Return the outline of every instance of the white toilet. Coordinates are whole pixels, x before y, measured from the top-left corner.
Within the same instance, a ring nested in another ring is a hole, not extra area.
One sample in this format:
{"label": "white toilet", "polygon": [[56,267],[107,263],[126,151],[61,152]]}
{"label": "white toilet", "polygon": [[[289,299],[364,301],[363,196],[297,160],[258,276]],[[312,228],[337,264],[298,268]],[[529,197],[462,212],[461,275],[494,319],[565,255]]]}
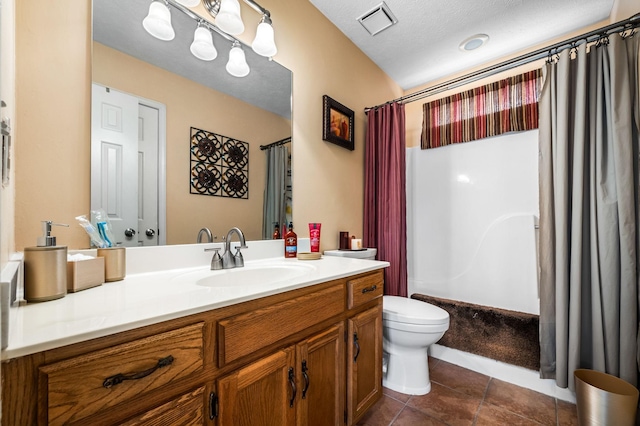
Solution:
{"label": "white toilet", "polygon": [[449,328],[449,315],[447,311],[436,306],[417,300],[401,297],[384,295],[383,300],[383,349],[384,353],[383,370],[383,386],[395,391],[406,394],[421,395],[429,393],[431,389],[428,366],[428,347],[439,340]]}
{"label": "white toilet", "polygon": [[[431,389],[428,366],[428,347],[439,340],[449,328],[449,315],[447,311],[436,306],[420,301],[403,297],[391,296],[383,296],[383,385],[388,388],[401,393],[417,395],[427,394]],[[324,251],[324,255],[368,259],[375,259],[377,251],[374,247],[360,251],[340,250],[330,250]]]}

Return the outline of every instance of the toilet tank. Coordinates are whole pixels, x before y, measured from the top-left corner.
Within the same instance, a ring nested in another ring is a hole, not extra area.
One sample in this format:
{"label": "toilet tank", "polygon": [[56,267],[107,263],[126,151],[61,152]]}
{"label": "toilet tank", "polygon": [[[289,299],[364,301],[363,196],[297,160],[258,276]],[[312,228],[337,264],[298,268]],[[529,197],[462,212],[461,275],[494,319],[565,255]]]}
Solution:
{"label": "toilet tank", "polygon": [[344,257],[364,259],[375,260],[377,252],[377,248],[365,248],[367,249],[355,250],[327,250],[322,254],[329,256],[339,256]]}

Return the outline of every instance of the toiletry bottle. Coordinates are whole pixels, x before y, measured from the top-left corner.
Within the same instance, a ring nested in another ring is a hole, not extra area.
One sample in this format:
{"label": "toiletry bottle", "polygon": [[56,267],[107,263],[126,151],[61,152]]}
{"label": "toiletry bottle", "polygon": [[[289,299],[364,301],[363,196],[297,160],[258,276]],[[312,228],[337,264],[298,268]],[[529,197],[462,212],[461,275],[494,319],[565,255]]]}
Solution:
{"label": "toiletry bottle", "polygon": [[280,224],[276,223],[272,239],[279,239],[281,238],[279,225]]}
{"label": "toiletry bottle", "polygon": [[320,244],[320,239],[321,223],[309,223],[310,244],[310,248],[311,252],[319,252]]}
{"label": "toiletry bottle", "polygon": [[288,231],[285,235],[285,258],[297,258],[297,234],[293,230],[293,224],[289,223]]}
{"label": "toiletry bottle", "polygon": [[65,296],[67,292],[67,246],[56,246],[56,238],[51,235],[51,226],[70,226],[63,224],[57,224],[50,221],[42,221],[43,236],[37,238],[37,246],[24,248],[24,297],[27,302],[39,302],[57,299]]}

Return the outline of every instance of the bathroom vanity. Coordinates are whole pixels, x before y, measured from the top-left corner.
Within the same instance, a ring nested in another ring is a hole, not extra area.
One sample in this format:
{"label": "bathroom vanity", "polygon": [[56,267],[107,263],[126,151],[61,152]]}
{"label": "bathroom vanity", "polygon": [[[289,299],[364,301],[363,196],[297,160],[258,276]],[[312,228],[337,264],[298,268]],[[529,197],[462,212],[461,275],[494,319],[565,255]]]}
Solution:
{"label": "bathroom vanity", "polygon": [[[290,259],[252,261],[230,281],[238,285],[211,283],[210,272],[201,268],[137,274],[118,282],[70,295],[57,301],[25,306],[15,318],[8,348],[2,352],[2,424],[180,425],[185,424],[227,425],[256,425],[355,424],[381,396],[383,269],[388,263],[326,257],[313,263]],[[294,269],[294,275],[273,283],[268,280],[275,267],[277,275]],[[255,282],[255,276],[265,276],[265,286]],[[32,330],[35,336],[23,335]]]}

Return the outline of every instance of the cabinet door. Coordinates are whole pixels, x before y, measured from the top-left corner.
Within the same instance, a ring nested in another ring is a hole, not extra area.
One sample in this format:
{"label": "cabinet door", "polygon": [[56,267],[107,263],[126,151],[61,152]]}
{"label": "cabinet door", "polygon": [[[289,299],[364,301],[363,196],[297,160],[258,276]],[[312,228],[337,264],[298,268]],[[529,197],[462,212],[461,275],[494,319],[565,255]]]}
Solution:
{"label": "cabinet door", "polygon": [[295,381],[294,359],[295,355],[294,347],[289,347],[246,366],[218,380],[218,426],[274,426],[295,425],[295,402],[298,390]]}
{"label": "cabinet door", "polygon": [[323,426],[344,424],[345,404],[344,325],[342,322],[302,342],[297,345],[297,364],[298,382],[300,390],[296,404],[298,404],[297,426],[314,425]]}
{"label": "cabinet door", "polygon": [[347,392],[349,424],[353,424],[382,396],[382,305],[381,304],[363,312],[348,320],[348,329],[349,341],[347,353]]}

